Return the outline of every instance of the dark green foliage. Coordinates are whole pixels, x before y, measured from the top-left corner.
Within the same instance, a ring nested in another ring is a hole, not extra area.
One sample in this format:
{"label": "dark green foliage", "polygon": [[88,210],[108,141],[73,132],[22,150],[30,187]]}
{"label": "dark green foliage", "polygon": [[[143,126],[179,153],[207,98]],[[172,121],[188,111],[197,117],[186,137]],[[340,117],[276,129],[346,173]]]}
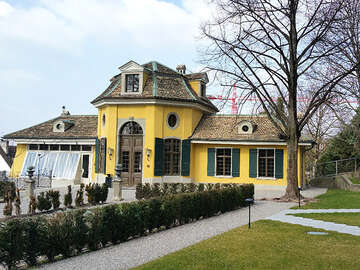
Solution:
{"label": "dark green foliage", "polygon": [[174,183],[170,184],[170,194],[177,194],[178,192],[178,188],[179,184],[177,183]]}
{"label": "dark green foliage", "polygon": [[135,196],[137,200],[139,200],[143,198],[144,198],[143,187],[144,186],[140,183],[136,185],[136,189]]}
{"label": "dark green foliage", "polygon": [[24,220],[24,251],[23,258],[28,265],[32,266],[37,264],[37,257],[42,254],[41,251],[43,250],[44,240],[46,236],[46,219],[39,217],[41,218],[30,218]]}
{"label": "dark green foliage", "polygon": [[84,205],[84,196],[83,198],[84,192],[84,184],[80,184],[80,187],[78,191],[77,192],[75,199],[75,205],[76,207],[80,207],[80,206]]}
{"label": "dark green foliage", "polygon": [[105,203],[107,199],[108,195],[109,187],[105,182],[101,187],[101,189],[99,199],[101,203]]}
{"label": "dark green foliage", "polygon": [[24,250],[25,239],[23,231],[24,231],[24,223],[18,219],[8,221],[7,223],[0,223],[0,263],[4,264],[10,268],[12,267],[23,258]]}
{"label": "dark green foliage", "polygon": [[187,186],[185,184],[181,183],[180,186],[180,191],[181,193],[185,193],[187,189]]}
{"label": "dark green foliage", "polygon": [[13,267],[21,260],[25,262],[30,266],[36,264],[38,256],[45,256],[52,262],[57,256],[68,257],[82,252],[84,248],[96,250],[109,244],[113,244],[146,234],[153,231],[178,225],[230,211],[245,205],[244,199],[253,197],[254,191],[254,185],[237,185],[225,185],[218,189],[156,197],[149,200],[142,200],[134,202],[95,208],[88,210],[75,210],[40,218],[29,218],[9,220],[0,224],[0,262],[8,267]]}
{"label": "dark green foliage", "polygon": [[44,192],[42,192],[38,195],[37,200],[37,209],[40,211],[45,211],[50,210],[52,205],[50,195],[47,191],[46,195]]}
{"label": "dark green foliage", "polygon": [[60,204],[60,195],[59,191],[50,190],[48,191],[47,192],[47,197],[49,197],[52,205],[53,209],[56,210],[59,208]]}
{"label": "dark green foliage", "polygon": [[201,183],[197,186],[197,191],[200,192],[204,191],[205,189],[205,185]]}
{"label": "dark green foliage", "polygon": [[195,185],[197,184],[191,183],[189,184],[188,184],[187,188],[187,192],[191,192],[191,193],[196,191],[197,186]]}
{"label": "dark green foliage", "polygon": [[149,183],[145,183],[143,186],[143,198],[147,199],[151,197],[151,187]]}
{"label": "dark green foliage", "polygon": [[16,187],[14,182],[2,181],[0,181],[0,197],[5,198],[5,196],[7,196],[9,190],[11,195],[10,199],[14,199],[16,195]]}
{"label": "dark green foliage", "polygon": [[151,192],[151,197],[157,197],[161,195],[160,184],[158,183],[156,183],[152,185]]}
{"label": "dark green foliage", "polygon": [[65,207],[70,208],[72,207],[72,194],[71,185],[70,185],[66,188],[68,188],[68,190],[67,194],[64,195],[64,203]]}
{"label": "dark green foliage", "polygon": [[168,195],[169,195],[169,184],[167,183],[163,183],[161,186],[161,191],[163,196]]}

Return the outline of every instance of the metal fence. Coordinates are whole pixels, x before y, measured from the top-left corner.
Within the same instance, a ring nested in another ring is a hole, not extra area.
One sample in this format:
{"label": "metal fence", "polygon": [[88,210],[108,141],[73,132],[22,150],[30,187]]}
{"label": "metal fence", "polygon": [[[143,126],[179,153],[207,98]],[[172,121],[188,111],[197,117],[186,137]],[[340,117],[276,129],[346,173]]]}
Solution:
{"label": "metal fence", "polygon": [[356,172],[359,161],[354,158],[350,158],[352,159],[344,159],[327,162],[322,163],[318,163],[316,166],[315,173],[315,177],[326,176],[333,176],[344,173]]}

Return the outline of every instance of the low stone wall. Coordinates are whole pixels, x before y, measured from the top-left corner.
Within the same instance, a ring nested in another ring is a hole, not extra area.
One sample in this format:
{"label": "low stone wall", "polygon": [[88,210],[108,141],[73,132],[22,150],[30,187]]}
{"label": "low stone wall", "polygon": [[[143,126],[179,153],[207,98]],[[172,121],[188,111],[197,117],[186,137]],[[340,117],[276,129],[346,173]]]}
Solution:
{"label": "low stone wall", "polygon": [[351,173],[349,174],[343,174],[335,176],[329,177],[320,177],[310,180],[310,185],[315,187],[319,187],[333,189],[340,189],[352,191],[359,191],[360,193],[360,185],[358,184],[353,184],[349,178],[349,177],[354,176],[359,176],[357,172],[356,174]]}

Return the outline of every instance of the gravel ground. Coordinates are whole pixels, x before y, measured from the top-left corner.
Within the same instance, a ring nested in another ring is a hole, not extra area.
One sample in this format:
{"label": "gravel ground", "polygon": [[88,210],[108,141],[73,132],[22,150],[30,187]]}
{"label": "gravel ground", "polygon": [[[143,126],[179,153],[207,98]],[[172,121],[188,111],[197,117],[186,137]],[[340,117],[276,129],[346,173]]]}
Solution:
{"label": "gravel ground", "polygon": [[[70,269],[99,270],[103,269],[110,270],[129,269],[140,265],[199,242],[248,223],[248,208],[243,208],[225,214],[178,227],[136,239],[100,250],[49,264],[44,265],[38,269]],[[284,203],[268,201],[256,201],[252,209],[252,221],[263,219],[296,205],[295,203]],[[326,192],[326,189],[310,189],[303,193],[307,197],[312,197]]]}

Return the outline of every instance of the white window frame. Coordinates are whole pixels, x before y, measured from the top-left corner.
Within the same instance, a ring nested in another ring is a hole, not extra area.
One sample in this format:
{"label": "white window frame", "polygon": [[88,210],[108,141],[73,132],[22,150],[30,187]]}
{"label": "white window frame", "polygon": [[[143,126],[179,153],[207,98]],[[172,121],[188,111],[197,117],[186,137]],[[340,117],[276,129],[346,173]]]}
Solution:
{"label": "white window frame", "polygon": [[[220,178],[233,178],[232,173],[232,165],[233,153],[232,149],[234,148],[230,147],[216,147],[215,150],[215,159],[214,163],[215,161],[214,167],[215,165],[215,177]],[[231,154],[230,169],[230,175],[218,175],[217,172],[217,149],[229,149],[231,150]]]}
{"label": "white window frame", "polygon": [[[276,180],[275,175],[276,162],[275,153],[276,148],[257,148],[257,179],[270,180]],[[259,150],[273,150],[274,152],[274,170],[273,175],[275,176],[271,177],[263,177],[259,176]]]}

